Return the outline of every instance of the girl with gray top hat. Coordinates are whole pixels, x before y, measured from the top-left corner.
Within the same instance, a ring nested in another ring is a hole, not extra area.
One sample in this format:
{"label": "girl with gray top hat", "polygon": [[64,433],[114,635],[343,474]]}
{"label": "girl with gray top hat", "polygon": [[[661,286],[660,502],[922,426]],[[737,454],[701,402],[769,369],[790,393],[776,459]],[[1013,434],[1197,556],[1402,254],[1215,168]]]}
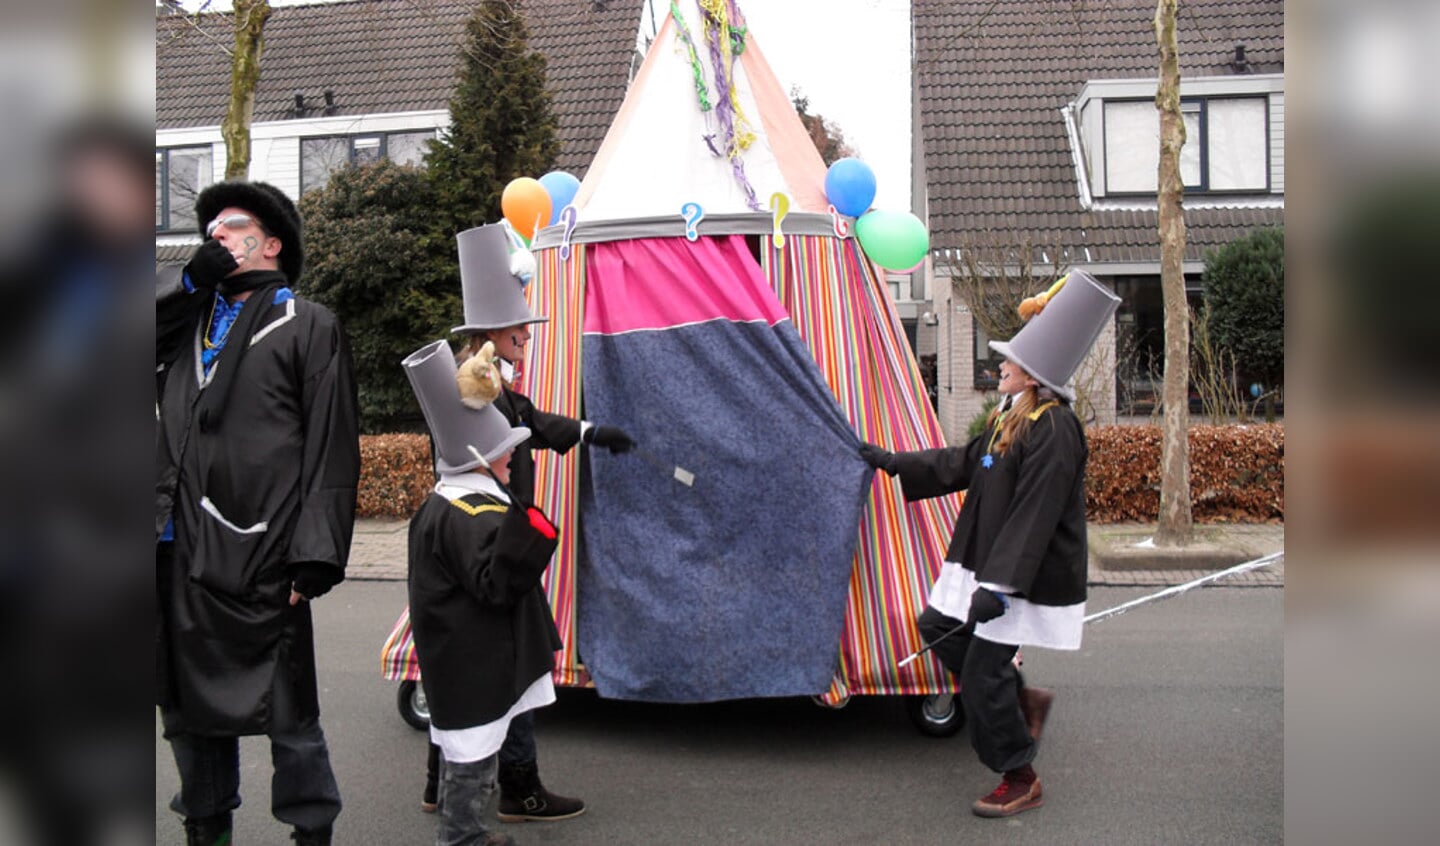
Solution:
{"label": "girl with gray top hat", "polygon": [[971,728],[972,743],[982,763],[1004,776],[999,786],[973,803],[972,811],[982,817],[1007,817],[1042,805],[1041,784],[1032,765],[1040,733],[1054,694],[1026,686],[1012,662],[1021,644],[1074,651],[1080,645],[1086,595],[1087,554],[1084,479],[1088,451],[1082,426],[1071,407],[1076,395],[1068,383],[1119,301],[1084,271],[1073,271],[1052,299],[1010,342],[990,342],[1004,357],[998,390],[1007,397],[990,415],[985,430],[965,446],[893,454],[870,443],[861,448],[862,457],[874,467],[899,478],[905,498],[912,501],[967,490],[942,567],[917,626],[945,667],[960,679],[962,705]]}

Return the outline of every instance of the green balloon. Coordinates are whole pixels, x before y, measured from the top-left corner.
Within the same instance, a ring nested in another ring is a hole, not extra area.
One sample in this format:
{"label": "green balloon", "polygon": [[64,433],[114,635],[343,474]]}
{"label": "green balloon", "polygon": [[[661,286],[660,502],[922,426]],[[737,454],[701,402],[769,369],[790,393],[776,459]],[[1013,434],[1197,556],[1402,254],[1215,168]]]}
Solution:
{"label": "green balloon", "polygon": [[887,269],[900,271],[911,269],[924,259],[929,249],[929,235],[924,225],[913,213],[875,210],[866,213],[857,220],[855,226],[856,237],[867,256],[875,263]]}

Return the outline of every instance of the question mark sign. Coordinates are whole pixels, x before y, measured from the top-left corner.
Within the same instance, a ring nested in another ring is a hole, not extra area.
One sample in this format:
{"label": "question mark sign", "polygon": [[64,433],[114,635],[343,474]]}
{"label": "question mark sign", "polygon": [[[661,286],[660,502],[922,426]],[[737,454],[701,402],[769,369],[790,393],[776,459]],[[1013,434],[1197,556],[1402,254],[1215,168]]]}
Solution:
{"label": "question mark sign", "polygon": [[850,223],[849,219],[841,215],[834,205],[828,205],[828,211],[831,216],[834,230],[837,237],[843,239],[849,236],[850,232]]}
{"label": "question mark sign", "polygon": [[559,254],[562,261],[568,260],[570,253],[571,236],[576,226],[578,212],[572,203],[566,206],[561,212],[559,220],[564,226],[562,241]]}
{"label": "question mark sign", "polygon": [[773,225],[772,243],[777,250],[784,247],[784,239],[781,228],[781,222],[788,213],[790,202],[789,196],[781,192],[777,192],[771,195],[769,206],[772,211]]}
{"label": "question mark sign", "polygon": [[687,202],[682,206],[681,213],[686,222],[685,237],[690,241],[695,242],[698,237],[697,224],[704,218],[705,214],[702,206],[695,202]]}

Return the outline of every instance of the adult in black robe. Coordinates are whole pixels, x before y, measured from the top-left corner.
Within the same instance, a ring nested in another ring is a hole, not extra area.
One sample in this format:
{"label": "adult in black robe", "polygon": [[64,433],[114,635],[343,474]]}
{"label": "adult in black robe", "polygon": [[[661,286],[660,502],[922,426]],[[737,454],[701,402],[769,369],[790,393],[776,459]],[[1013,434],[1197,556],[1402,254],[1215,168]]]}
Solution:
{"label": "adult in black robe", "polygon": [[[181,776],[181,791],[172,802],[196,843],[223,836],[239,800],[237,736],[269,734],[276,762],[271,806],[276,817],[294,826],[301,843],[328,843],[340,800],[320,727],[311,615],[308,603],[342,580],[352,535],[359,470],[358,403],[347,342],[336,317],[325,307],[293,296],[287,285],[301,267],[300,219],[291,202],[275,188],[259,183],[221,183],[204,190],[196,203],[200,221],[217,226],[189,265],[183,285],[157,304],[157,321],[164,320],[171,346],[157,349],[158,366],[167,369],[159,412],[157,499],[158,704]],[[212,315],[244,302],[228,329]],[[196,316],[187,332],[172,329],[186,313]]]}

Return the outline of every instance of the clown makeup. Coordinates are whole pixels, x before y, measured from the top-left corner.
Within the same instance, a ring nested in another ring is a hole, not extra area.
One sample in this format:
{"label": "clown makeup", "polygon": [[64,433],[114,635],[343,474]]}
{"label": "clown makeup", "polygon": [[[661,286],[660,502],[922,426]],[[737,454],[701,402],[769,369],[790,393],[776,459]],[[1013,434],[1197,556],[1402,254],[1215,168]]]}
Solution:
{"label": "clown makeup", "polygon": [[1023,393],[1027,388],[1038,387],[1039,383],[1019,366],[1006,358],[1000,365],[1000,379],[997,387],[1000,393],[1014,396]]}
{"label": "clown makeup", "polygon": [[531,333],[528,324],[520,325],[491,330],[485,333],[485,338],[493,342],[495,346],[496,354],[502,359],[512,364],[516,364],[523,360],[526,346],[531,337]]}
{"label": "clown makeup", "polygon": [[278,257],[282,243],[266,231],[254,217],[238,208],[230,207],[222,211],[207,228],[213,238],[224,246],[234,258],[238,266],[230,275],[252,270],[273,270],[279,268]]}

